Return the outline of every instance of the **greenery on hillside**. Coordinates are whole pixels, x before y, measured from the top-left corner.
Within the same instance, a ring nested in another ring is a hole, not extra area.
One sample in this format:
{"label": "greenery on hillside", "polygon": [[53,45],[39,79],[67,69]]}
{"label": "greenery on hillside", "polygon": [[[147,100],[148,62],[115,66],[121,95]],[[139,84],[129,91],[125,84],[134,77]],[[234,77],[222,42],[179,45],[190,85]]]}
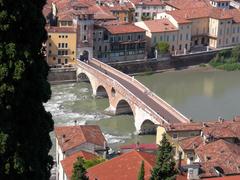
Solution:
{"label": "greenery on hillside", "polygon": [[175,180],[176,178],[177,171],[175,168],[175,161],[173,155],[173,148],[167,139],[166,134],[163,134],[163,137],[158,148],[157,155],[156,164],[151,173],[151,177],[150,180]]}
{"label": "greenery on hillside", "polygon": [[165,42],[161,42],[157,43],[155,47],[158,52],[158,53],[163,54],[165,54],[169,52],[169,44]]}
{"label": "greenery on hillside", "polygon": [[209,64],[214,67],[218,69],[226,70],[229,71],[240,70],[240,46],[237,46],[231,50],[223,50],[218,53],[210,62]]}
{"label": "greenery on hillside", "polygon": [[45,19],[42,13],[42,9],[45,4],[45,0],[0,0],[0,179],[5,180],[9,179],[40,180],[49,179],[52,165],[52,157],[48,154],[52,144],[49,134],[53,129],[53,122],[51,114],[45,111],[43,103],[47,102],[51,95],[50,85],[47,81],[47,77],[49,69],[42,52],[42,43],[46,40],[47,36],[45,29]]}

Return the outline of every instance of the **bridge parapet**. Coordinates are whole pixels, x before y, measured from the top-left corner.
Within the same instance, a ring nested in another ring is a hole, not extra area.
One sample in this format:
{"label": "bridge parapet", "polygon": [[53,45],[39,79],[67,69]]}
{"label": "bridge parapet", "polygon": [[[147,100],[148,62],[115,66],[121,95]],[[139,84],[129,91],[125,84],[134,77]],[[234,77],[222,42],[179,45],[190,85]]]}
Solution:
{"label": "bridge parapet", "polygon": [[156,102],[160,104],[173,114],[173,115],[183,123],[187,123],[191,121],[190,120],[178,111],[176,109],[161,98],[158,96],[153,92],[147,88],[147,87],[137,80],[122,72],[94,58],[92,58],[91,63],[95,64],[95,65],[100,67],[116,75],[129,82],[130,82],[140,89],[141,91],[145,93],[152,99]]}

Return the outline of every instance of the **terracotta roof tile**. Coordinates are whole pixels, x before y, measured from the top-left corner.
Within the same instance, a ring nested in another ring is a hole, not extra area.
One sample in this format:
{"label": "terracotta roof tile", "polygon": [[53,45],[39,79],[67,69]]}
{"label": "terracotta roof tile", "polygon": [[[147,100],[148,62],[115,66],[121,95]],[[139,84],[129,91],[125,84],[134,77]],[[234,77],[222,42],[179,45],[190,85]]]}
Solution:
{"label": "terracotta roof tile", "polygon": [[180,140],[179,143],[182,149],[185,150],[193,150],[200,146],[203,142],[202,137],[200,136],[194,136],[196,137],[191,137]]}
{"label": "terracotta roof tile", "polygon": [[148,6],[152,5],[151,6],[155,5],[156,6],[162,6],[165,4],[161,1],[159,0],[131,0],[131,2],[135,5],[150,5]]}
{"label": "terracotta roof tile", "polygon": [[87,160],[91,160],[96,158],[99,157],[94,154],[84,151],[80,151],[75,153],[74,153],[67,157],[63,160],[61,162],[63,169],[68,178],[71,179],[73,169],[73,165],[77,159],[78,157],[82,157]]}
{"label": "terracotta roof tile", "polygon": [[196,149],[195,151],[199,158],[200,158],[201,166],[205,173],[201,174],[201,177],[208,177],[215,176],[217,175],[215,171],[214,172],[214,167],[220,167],[223,171],[225,175],[230,174],[240,174],[239,166],[240,164],[240,146],[236,144],[233,144],[224,140],[220,139],[220,140],[215,141],[208,144],[203,144]]}
{"label": "terracotta roof tile", "polygon": [[[104,146],[105,141],[106,142],[105,138],[102,133],[100,128],[96,125],[82,125],[78,126],[69,126],[59,127],[55,127],[54,132],[55,130],[56,137],[58,140],[59,145],[61,148],[63,152],[87,142],[90,143],[95,144],[100,146]],[[64,138],[62,137],[65,136]]]}
{"label": "terracotta roof tile", "polygon": [[129,152],[128,152],[110,160],[104,162],[93,167],[88,169],[88,176],[92,179],[99,178],[97,179],[104,180],[132,180],[137,179],[139,170],[141,165],[141,162],[144,161],[145,175],[145,179],[149,179],[151,175],[150,169],[151,170],[155,163],[155,155],[147,153],[135,151],[136,150]]}
{"label": "terracotta roof tile", "polygon": [[157,19],[159,20],[154,20],[144,21],[145,24],[152,33],[164,32],[177,31],[177,28],[167,19]]}
{"label": "terracotta roof tile", "polygon": [[105,26],[106,29],[112,34],[119,34],[132,33],[136,33],[145,32],[145,30],[139,27],[132,24],[125,24],[123,25],[119,25],[109,26]]}
{"label": "terracotta roof tile", "polygon": [[52,27],[47,27],[46,29],[48,33],[76,33],[76,29],[72,27],[60,27],[50,26]]}
{"label": "terracotta roof tile", "polygon": [[204,178],[204,180],[239,180],[240,179],[240,175],[234,175],[232,176],[226,176],[222,177],[210,178]]}

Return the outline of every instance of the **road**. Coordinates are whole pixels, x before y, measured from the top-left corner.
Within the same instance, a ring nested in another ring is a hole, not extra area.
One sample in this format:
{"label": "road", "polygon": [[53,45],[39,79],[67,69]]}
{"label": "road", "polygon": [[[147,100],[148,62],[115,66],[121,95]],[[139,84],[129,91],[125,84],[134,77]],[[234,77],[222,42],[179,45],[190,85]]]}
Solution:
{"label": "road", "polygon": [[175,116],[174,116],[172,112],[170,112],[166,109],[160,104],[155,101],[145,92],[143,92],[138,88],[129,82],[130,81],[125,80],[119,76],[108,71],[92,63],[90,63],[88,64],[106,74],[117,81],[121,84],[133,94],[146,104],[149,107],[156,112],[166,120],[170,123],[183,123]]}

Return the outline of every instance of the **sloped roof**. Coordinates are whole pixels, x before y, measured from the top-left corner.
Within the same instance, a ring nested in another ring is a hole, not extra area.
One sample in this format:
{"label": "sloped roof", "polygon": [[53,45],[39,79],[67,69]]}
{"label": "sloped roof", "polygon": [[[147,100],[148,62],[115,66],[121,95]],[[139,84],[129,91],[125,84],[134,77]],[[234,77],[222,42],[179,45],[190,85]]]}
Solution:
{"label": "sloped roof", "polygon": [[149,179],[151,175],[150,171],[153,167],[155,163],[155,160],[156,156],[152,154],[142,152],[134,151],[128,152],[110,160],[104,162],[88,169],[88,175],[90,179],[94,179],[96,178],[100,180],[130,180],[137,179],[139,170],[141,165],[141,162],[144,161],[145,175],[145,179]]}
{"label": "sloped roof", "polygon": [[179,143],[182,149],[185,150],[193,150],[198,147],[203,143],[202,137],[200,136],[195,136],[193,137],[185,138],[179,141]]}
{"label": "sloped roof", "polygon": [[220,167],[223,171],[225,175],[230,174],[240,174],[239,168],[240,162],[240,146],[236,144],[231,143],[221,139],[216,141],[215,141],[208,144],[203,144],[196,149],[195,151],[199,158],[200,158],[201,166],[204,172],[204,173],[200,175],[203,177],[208,177],[215,176],[217,175],[215,171],[214,172],[214,167]]}
{"label": "sloped roof", "polygon": [[73,169],[73,165],[76,161],[78,157],[82,157],[87,160],[91,160],[96,158],[99,157],[94,154],[84,151],[80,151],[75,153],[74,153],[71,155],[67,157],[63,160],[61,162],[63,169],[68,178],[71,179]]}
{"label": "sloped roof", "polygon": [[105,142],[106,142],[105,138],[102,133],[100,128],[96,125],[81,125],[79,126],[71,126],[55,127],[54,131],[60,147],[61,147],[62,151],[64,152],[80,145],[84,143],[90,143],[101,146],[103,147]]}
{"label": "sloped roof", "polygon": [[121,25],[105,26],[105,28],[112,34],[118,34],[133,33],[145,32],[145,30],[133,24],[119,24]]}
{"label": "sloped roof", "polygon": [[150,31],[150,32],[155,33],[164,32],[177,31],[178,29],[167,19],[156,19],[158,20],[154,20],[144,21],[145,25],[147,26]]}

